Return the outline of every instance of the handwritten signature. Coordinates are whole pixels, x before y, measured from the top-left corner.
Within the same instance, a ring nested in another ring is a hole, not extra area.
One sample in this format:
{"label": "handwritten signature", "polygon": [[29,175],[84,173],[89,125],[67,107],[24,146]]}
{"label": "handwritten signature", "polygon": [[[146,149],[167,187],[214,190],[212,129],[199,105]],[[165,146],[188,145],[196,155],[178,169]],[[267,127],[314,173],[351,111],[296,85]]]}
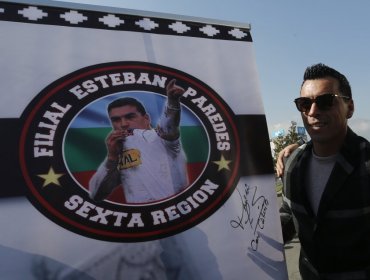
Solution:
{"label": "handwritten signature", "polygon": [[253,187],[246,185],[241,192],[238,188],[237,190],[240,197],[242,208],[240,214],[234,219],[230,221],[230,225],[234,228],[239,228],[243,230],[252,231],[253,237],[251,241],[251,246],[252,250],[257,251],[258,247],[259,238],[259,234],[258,230],[264,228],[265,224],[266,214],[269,203],[267,199],[263,196],[257,196],[257,186]]}

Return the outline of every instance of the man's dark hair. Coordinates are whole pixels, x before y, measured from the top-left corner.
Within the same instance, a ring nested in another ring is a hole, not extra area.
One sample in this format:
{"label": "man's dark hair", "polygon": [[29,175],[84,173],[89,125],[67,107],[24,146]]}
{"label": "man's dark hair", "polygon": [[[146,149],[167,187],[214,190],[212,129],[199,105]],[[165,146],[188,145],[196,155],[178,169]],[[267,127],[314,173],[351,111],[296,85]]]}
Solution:
{"label": "man's dark hair", "polygon": [[313,65],[306,68],[303,78],[302,87],[303,83],[307,80],[312,80],[324,78],[329,77],[331,77],[337,80],[338,80],[340,93],[351,98],[352,98],[351,86],[350,86],[349,82],[345,76],[336,70],[321,63],[320,63]]}
{"label": "man's dark hair", "polygon": [[116,108],[126,106],[128,105],[135,106],[138,112],[142,114],[140,115],[144,115],[147,113],[145,108],[142,103],[137,100],[137,99],[129,97],[123,97],[125,98],[120,98],[113,101],[109,104],[107,109],[108,113],[114,108]]}

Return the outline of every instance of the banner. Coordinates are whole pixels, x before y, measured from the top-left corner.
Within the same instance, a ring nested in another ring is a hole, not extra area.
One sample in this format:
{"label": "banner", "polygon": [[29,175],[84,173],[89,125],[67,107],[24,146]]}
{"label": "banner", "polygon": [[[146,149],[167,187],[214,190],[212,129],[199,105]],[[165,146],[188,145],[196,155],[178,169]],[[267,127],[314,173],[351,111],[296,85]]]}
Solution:
{"label": "banner", "polygon": [[0,222],[3,226],[0,235],[1,276],[6,279],[86,279],[287,279],[268,133],[258,81],[250,29],[248,25],[178,16],[139,12],[113,8],[60,3],[20,1],[16,3],[1,0],[0,5],[0,94],[1,152]]}

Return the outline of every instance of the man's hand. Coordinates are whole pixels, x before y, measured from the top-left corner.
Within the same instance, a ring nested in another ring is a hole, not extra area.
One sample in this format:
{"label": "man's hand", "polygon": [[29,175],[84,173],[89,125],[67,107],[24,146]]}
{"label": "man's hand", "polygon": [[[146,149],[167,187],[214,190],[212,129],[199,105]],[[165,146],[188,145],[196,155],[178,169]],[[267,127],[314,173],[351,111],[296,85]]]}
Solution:
{"label": "man's hand", "polygon": [[295,143],[290,145],[289,145],[279,152],[276,164],[276,173],[277,177],[282,177],[284,172],[284,158],[285,158],[289,157],[292,152],[299,147],[299,145]]}
{"label": "man's hand", "polygon": [[181,86],[176,85],[176,79],[172,79],[167,85],[166,87],[166,91],[168,100],[168,104],[171,109],[179,109],[180,107],[180,102],[179,100],[185,91]]}
{"label": "man's hand", "polygon": [[121,152],[122,148],[122,144],[128,134],[127,130],[113,130],[113,131],[109,133],[106,139],[106,145],[108,153],[108,160],[111,161],[118,161],[120,152]]}

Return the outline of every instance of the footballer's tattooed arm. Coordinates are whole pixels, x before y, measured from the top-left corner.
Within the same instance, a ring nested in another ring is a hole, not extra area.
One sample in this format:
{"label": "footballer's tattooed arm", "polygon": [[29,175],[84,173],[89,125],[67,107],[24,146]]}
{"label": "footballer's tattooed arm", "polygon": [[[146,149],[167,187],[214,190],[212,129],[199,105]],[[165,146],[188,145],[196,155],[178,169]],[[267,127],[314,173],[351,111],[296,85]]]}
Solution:
{"label": "footballer's tattooed arm", "polygon": [[95,174],[89,182],[90,198],[96,201],[101,201],[105,199],[114,189],[120,185],[120,173],[117,168],[117,161],[106,160],[98,169]]}
{"label": "footballer's tattooed arm", "polygon": [[164,117],[160,121],[157,128],[158,133],[160,136],[162,138],[170,141],[178,139],[180,135],[180,129],[179,131],[181,109],[180,100],[181,97],[185,91],[182,87],[176,84],[176,80],[172,79],[166,86],[167,99],[167,103],[164,109]]}

